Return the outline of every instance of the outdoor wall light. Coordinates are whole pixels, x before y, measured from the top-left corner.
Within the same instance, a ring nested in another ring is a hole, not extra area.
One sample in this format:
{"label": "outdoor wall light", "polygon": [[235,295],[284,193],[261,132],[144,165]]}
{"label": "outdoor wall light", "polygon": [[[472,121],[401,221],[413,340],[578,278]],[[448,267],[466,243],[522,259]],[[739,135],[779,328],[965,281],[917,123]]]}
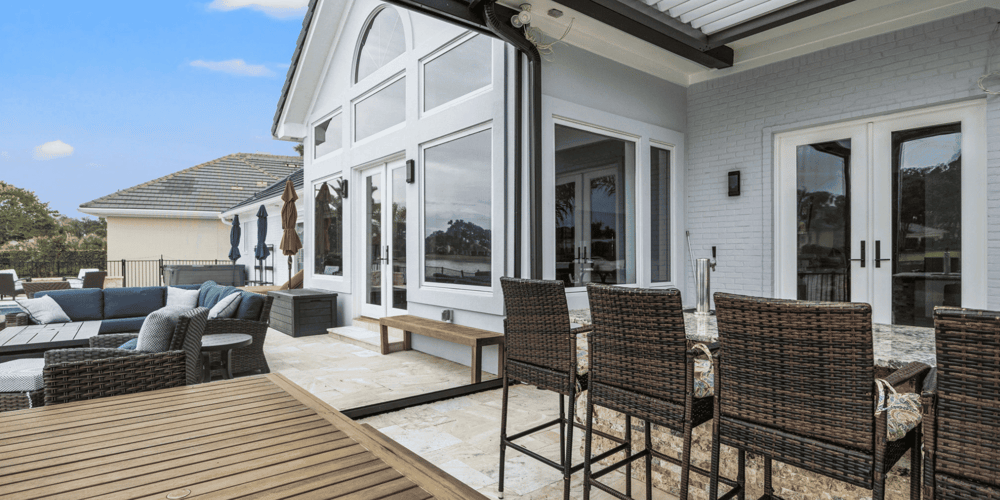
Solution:
{"label": "outdoor wall light", "polygon": [[511,17],[511,21],[512,25],[516,28],[520,28],[530,24],[531,20],[530,9],[531,11],[531,4],[525,3],[520,5],[521,12]]}
{"label": "outdoor wall light", "polygon": [[740,195],[740,171],[732,171],[728,173],[728,195],[731,197]]}
{"label": "outdoor wall light", "polygon": [[415,183],[415,160],[406,160],[406,183]]}
{"label": "outdoor wall light", "polygon": [[340,191],[342,198],[347,199],[348,197],[348,179],[338,179],[338,187]]}

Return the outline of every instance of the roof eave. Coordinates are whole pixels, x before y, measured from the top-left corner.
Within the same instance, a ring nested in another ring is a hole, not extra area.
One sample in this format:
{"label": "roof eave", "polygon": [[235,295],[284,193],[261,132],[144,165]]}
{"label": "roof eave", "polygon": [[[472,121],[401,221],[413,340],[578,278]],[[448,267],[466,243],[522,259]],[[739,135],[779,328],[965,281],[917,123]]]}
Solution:
{"label": "roof eave", "polygon": [[99,217],[148,218],[177,219],[217,219],[221,212],[211,211],[169,210],[118,209],[112,208],[89,207],[79,206],[78,210],[83,213]]}

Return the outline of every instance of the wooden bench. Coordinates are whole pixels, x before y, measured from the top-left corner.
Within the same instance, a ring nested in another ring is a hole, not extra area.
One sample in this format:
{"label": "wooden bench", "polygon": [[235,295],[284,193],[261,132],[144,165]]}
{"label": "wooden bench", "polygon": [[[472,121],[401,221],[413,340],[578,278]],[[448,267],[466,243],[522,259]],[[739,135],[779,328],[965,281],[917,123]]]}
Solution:
{"label": "wooden bench", "polygon": [[478,383],[482,381],[482,350],[483,346],[498,345],[498,376],[502,377],[504,368],[503,364],[504,354],[504,334],[471,327],[452,324],[409,315],[385,317],[380,319],[380,345],[382,355],[388,354],[388,327],[396,328],[404,331],[403,350],[411,350],[411,334],[415,333],[425,336],[472,347],[472,383]]}

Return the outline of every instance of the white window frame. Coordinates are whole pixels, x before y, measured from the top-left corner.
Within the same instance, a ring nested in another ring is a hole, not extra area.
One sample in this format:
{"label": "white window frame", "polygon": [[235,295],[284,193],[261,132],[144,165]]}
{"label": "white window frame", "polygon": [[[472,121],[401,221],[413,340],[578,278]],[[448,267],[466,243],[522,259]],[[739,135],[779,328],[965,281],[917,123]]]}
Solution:
{"label": "white window frame", "polygon": [[305,205],[304,209],[309,214],[308,221],[312,226],[313,231],[307,231],[306,235],[311,234],[311,238],[307,238],[309,245],[305,257],[308,263],[304,262],[304,265],[317,283],[321,283],[325,288],[343,293],[350,293],[351,271],[354,265],[348,265],[351,257],[351,249],[350,238],[345,237],[350,234],[351,196],[354,188],[353,181],[349,180],[348,191],[348,197],[343,199],[341,236],[343,244],[342,252],[343,256],[342,275],[338,276],[316,273],[315,268],[316,253],[315,242],[315,192],[323,182],[331,183],[348,177],[342,172],[338,172],[319,178],[311,182],[309,203]]}
{"label": "white window frame", "polygon": [[465,102],[477,96],[492,92],[493,88],[494,58],[494,52],[491,45],[490,53],[490,83],[484,86],[440,104],[432,109],[426,109],[425,97],[426,85],[425,77],[427,64],[439,58],[480,34],[469,31],[443,45],[427,56],[419,60],[418,65],[418,112],[420,117],[430,116]]}
{"label": "white window frame", "polygon": [[[349,78],[349,83],[351,87],[361,84],[374,75],[378,74],[382,68],[390,65],[400,58],[404,58],[412,48],[408,40],[409,37],[408,22],[404,15],[407,13],[401,9],[396,8],[388,4],[383,4],[374,8],[369,14],[358,33],[353,52]],[[386,64],[376,69],[370,74],[360,79],[356,79],[363,39],[371,24],[382,11],[389,8],[393,8],[400,19],[404,40],[404,51],[395,58],[386,62]]]}
{"label": "white window frame", "polygon": [[[345,115],[342,107],[337,107],[335,110],[314,121],[310,127],[309,132],[311,147],[312,160],[322,160],[344,151],[344,125]],[[315,131],[318,126],[324,122],[335,118],[340,115],[341,123],[341,129],[340,146],[336,149],[328,152],[320,156],[316,155],[316,144]]]}
{"label": "white window frame", "polygon": [[[410,101],[408,88],[409,82],[406,78],[406,73],[405,69],[393,75],[379,84],[354,98],[351,102],[351,113],[350,136],[352,144],[357,145],[361,145],[372,142],[380,138],[406,127],[408,121],[409,111],[407,107]],[[379,92],[400,81],[403,80],[404,92],[404,116],[402,121],[366,137],[361,139],[357,139],[357,119],[358,117],[357,106],[366,100]]]}

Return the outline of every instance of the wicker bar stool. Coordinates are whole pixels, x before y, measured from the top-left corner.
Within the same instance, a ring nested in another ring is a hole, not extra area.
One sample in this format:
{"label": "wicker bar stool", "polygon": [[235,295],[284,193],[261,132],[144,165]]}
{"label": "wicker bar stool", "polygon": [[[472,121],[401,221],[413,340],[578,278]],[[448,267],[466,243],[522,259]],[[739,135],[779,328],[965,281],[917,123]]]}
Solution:
{"label": "wicker bar stool", "polygon": [[[505,370],[503,380],[500,451],[500,475],[498,491],[502,499],[504,484],[505,451],[508,446],[564,473],[564,498],[569,500],[570,476],[583,468],[583,462],[572,466],[572,439],[574,427],[583,428],[573,420],[577,390],[576,351],[576,334],[590,331],[590,327],[571,328],[564,286],[561,281],[529,280],[501,277],[506,312],[505,327]],[[559,393],[560,409],[558,418],[512,435],[507,436],[508,387],[511,382],[519,382]],[[553,426],[560,426],[560,460],[556,462],[514,443],[515,440]],[[565,411],[564,395],[569,398],[569,413]]]}
{"label": "wicker bar stool", "polygon": [[[592,486],[619,498],[631,499],[631,462],[645,458],[646,474],[646,498],[652,498],[652,458],[680,466],[680,500],[688,499],[689,474],[692,470],[707,477],[710,472],[690,464],[693,429],[713,419],[713,397],[694,397],[695,359],[702,351],[688,350],[680,291],[673,289],[640,289],[591,284],[588,288],[594,330],[590,335],[590,364],[586,435],[584,499],[589,499]],[[626,448],[626,458],[595,473],[591,465],[605,457],[591,457],[594,406],[604,407],[626,414],[625,438],[631,445],[631,421],[633,417],[644,420],[645,448],[636,455]],[[683,447],[680,461],[652,448],[651,423],[683,433]],[[598,481],[600,477],[622,466],[626,467],[626,490],[623,494]],[[744,479],[741,475],[736,481],[723,480],[733,486]],[[741,465],[745,457],[741,450],[739,457]]]}
{"label": "wicker bar stool", "polygon": [[[910,499],[920,499],[921,427],[919,423],[896,441],[887,441],[887,410],[875,417],[875,381],[871,305],[858,303],[806,302],[715,293],[715,300],[721,350],[715,357],[717,383],[715,389],[715,424],[717,432],[712,451],[712,475],[709,498],[718,498],[719,445],[723,444],[764,456],[764,498],[776,500],[771,481],[771,459],[873,491],[873,500],[884,500],[886,472],[909,451],[911,463]],[[885,378],[894,387],[911,380],[919,388],[930,367],[922,363],[912,363]],[[744,487],[729,491],[723,498],[743,494]]]}
{"label": "wicker bar stool", "polygon": [[1000,500],[1000,312],[937,307],[935,313],[937,367],[928,378],[923,395],[924,413],[924,446],[925,452],[924,497],[930,499],[974,499]]}

